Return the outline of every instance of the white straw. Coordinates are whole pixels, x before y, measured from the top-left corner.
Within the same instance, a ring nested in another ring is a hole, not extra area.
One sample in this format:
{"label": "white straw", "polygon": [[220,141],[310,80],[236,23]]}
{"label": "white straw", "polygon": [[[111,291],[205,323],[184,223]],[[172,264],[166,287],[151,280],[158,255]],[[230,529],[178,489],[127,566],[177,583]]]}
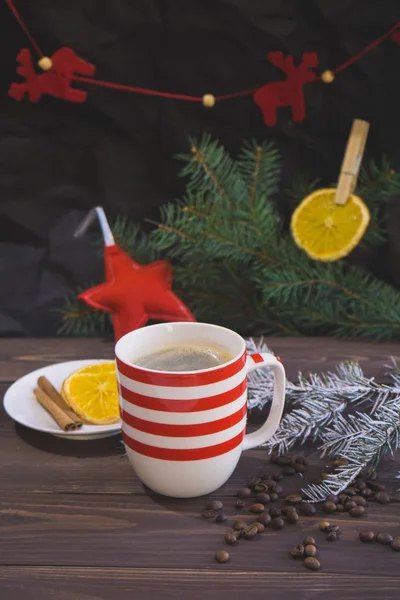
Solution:
{"label": "white straw", "polygon": [[103,208],[99,206],[90,210],[89,212],[77,228],[74,233],[74,237],[79,237],[84,235],[97,216],[100,226],[105,246],[110,246],[115,245],[114,237],[112,233],[106,216]]}
{"label": "white straw", "polygon": [[115,245],[115,241],[103,208],[99,206],[94,208],[95,209],[99,222],[102,233],[105,246],[110,246]]}

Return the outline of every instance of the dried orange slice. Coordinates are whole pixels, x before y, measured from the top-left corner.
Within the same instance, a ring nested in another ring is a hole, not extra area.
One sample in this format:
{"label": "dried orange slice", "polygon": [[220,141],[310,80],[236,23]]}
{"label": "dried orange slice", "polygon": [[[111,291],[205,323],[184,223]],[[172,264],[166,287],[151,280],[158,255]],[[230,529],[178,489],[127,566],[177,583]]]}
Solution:
{"label": "dried orange slice", "polygon": [[119,420],[119,413],[118,392],[115,365],[114,363],[100,363],[82,368],[71,374],[64,382],[62,388],[62,395],[70,408],[86,422],[98,425],[102,425],[114,423]]}
{"label": "dried orange slice", "polygon": [[87,366],[78,370],[80,374],[86,373],[86,374],[111,373],[116,373],[116,368],[114,360],[107,362],[102,362]]}
{"label": "dried orange slice", "polygon": [[291,221],[291,231],[296,244],[304,250],[313,259],[323,261],[335,261],[349,254],[360,241],[369,223],[370,217],[369,210],[361,199],[353,194],[350,195],[345,205],[339,205],[334,203],[336,188],[318,190],[306,197],[294,211]]}

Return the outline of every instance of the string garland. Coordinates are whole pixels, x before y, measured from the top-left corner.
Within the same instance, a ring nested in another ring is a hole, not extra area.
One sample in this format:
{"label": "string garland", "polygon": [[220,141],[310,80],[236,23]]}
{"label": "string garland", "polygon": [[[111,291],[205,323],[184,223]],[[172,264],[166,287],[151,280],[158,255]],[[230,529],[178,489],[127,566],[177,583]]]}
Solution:
{"label": "string garland", "polygon": [[[352,65],[391,36],[396,43],[400,43],[400,21],[360,51],[333,69],[328,69],[319,75],[308,70],[308,77],[302,79],[301,75],[304,71],[304,56],[315,54],[314,67],[318,65],[317,53],[304,53],[301,64],[295,68],[292,55],[284,57],[282,53],[268,52],[267,59],[281,69],[287,75],[286,79],[261,85],[256,87],[216,96],[209,93],[198,96],[160,91],[96,79],[88,75],[94,74],[95,67],[84,68],[82,59],[79,59],[73,51],[68,49],[71,61],[64,61],[55,68],[53,58],[45,56],[15,6],[12,0],[4,0],[22,29],[39,58],[38,64],[42,71],[50,72],[53,77],[44,77],[45,73],[36,74],[31,66],[30,57],[25,53],[29,50],[22,50],[17,58],[22,66],[17,68],[17,72],[28,80],[23,84],[12,84],[8,95],[20,101],[27,92],[30,101],[37,101],[44,93],[75,102],[83,102],[87,95],[84,91],[79,95],[71,94],[70,82],[75,81],[120,91],[184,101],[201,103],[210,108],[218,102],[245,96],[252,95],[262,111],[266,125],[274,125],[276,121],[273,111],[280,106],[292,106],[292,119],[297,123],[305,118],[303,88],[304,83],[322,82],[326,84],[332,83],[336,75]],[[63,56],[68,55],[64,47],[56,52],[65,51]],[[280,55],[280,63],[276,62],[276,55]],[[279,96],[282,92],[285,97],[284,102]],[[35,87],[35,94],[31,93],[31,87]],[[270,113],[266,119],[265,111]],[[19,60],[23,52],[23,61]],[[275,63],[270,57],[275,56]],[[277,97],[271,99],[271,94]]]}

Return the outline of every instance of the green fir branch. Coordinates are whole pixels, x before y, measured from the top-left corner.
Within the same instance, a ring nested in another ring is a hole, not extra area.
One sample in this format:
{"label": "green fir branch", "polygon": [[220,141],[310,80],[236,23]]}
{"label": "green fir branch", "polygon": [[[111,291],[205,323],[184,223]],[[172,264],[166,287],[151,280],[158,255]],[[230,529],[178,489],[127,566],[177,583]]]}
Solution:
{"label": "green fir branch", "polygon": [[[174,288],[199,318],[206,318],[239,330],[243,334],[290,335],[334,335],[339,337],[378,340],[400,339],[400,295],[398,291],[359,268],[349,266],[345,261],[326,263],[311,260],[295,244],[290,234],[284,231],[271,199],[277,191],[280,173],[280,157],[272,144],[253,142],[245,146],[237,159],[233,159],[218,142],[205,135],[199,142],[191,140],[192,150],[185,158],[186,164],[181,172],[188,180],[186,193],[179,202],[162,206],[160,222],[150,235],[143,232],[126,218],[118,218],[112,226],[116,240],[134,259],[143,264],[161,257],[171,260],[175,270]],[[399,176],[393,172],[387,159],[380,164],[373,163],[360,175],[358,192],[364,197],[378,225],[376,231],[380,236],[382,202],[400,186]],[[301,199],[319,183],[303,181],[295,185]]]}
{"label": "green fir branch", "polygon": [[367,167],[362,168],[358,180],[358,184],[355,193],[362,198],[367,205],[370,211],[370,223],[363,239],[361,243],[376,246],[382,245],[387,239],[387,233],[384,222],[386,204],[392,197],[400,194],[400,174],[396,173],[392,164],[384,155],[379,163],[372,160]]}
{"label": "green fir branch", "polygon": [[247,199],[250,207],[254,204],[256,198],[270,199],[278,192],[281,169],[281,159],[278,151],[274,144],[270,142],[266,142],[259,144],[254,140],[250,143],[246,143],[240,153],[236,161],[237,167],[240,174],[249,191]]}
{"label": "green fir branch", "polygon": [[214,194],[225,207],[232,208],[242,199],[246,191],[245,184],[241,177],[236,164],[218,141],[213,141],[210,135],[205,134],[199,142],[193,139],[189,139],[191,146],[191,155],[180,155],[178,158],[185,160],[187,164],[181,171],[181,176],[188,178],[187,191],[189,194],[194,192],[198,197],[203,198],[209,194]]}
{"label": "green fir branch", "polygon": [[[59,320],[58,335],[62,335],[72,337],[95,337],[101,335],[108,337],[112,337],[112,326],[110,313],[95,309],[81,300],[74,294],[69,294],[65,299],[62,307],[54,311],[57,315]],[[91,285],[77,290],[77,294],[93,286]]]}
{"label": "green fir branch", "polygon": [[143,231],[140,225],[131,221],[129,217],[120,215],[110,224],[114,237],[115,241],[128,255],[141,264],[147,264],[155,260],[159,259],[159,254],[152,245],[150,241],[150,233]]}
{"label": "green fir branch", "polygon": [[289,204],[293,211],[297,206],[297,205],[309,195],[321,187],[321,180],[318,178],[311,180],[307,175],[303,174],[298,174],[292,182],[291,187],[284,190],[286,198],[289,200]]}

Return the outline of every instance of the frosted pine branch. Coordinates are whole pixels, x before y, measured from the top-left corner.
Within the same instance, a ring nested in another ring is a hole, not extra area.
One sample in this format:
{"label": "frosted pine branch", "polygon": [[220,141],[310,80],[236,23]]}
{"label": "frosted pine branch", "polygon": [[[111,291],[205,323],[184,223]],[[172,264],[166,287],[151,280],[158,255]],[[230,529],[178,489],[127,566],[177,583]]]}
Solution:
{"label": "frosted pine branch", "polygon": [[[353,362],[340,363],[335,371],[320,375],[312,374],[307,378],[299,372],[297,383],[287,382],[286,393],[286,406],[294,406],[293,410],[284,417],[276,434],[268,443],[268,447],[283,452],[288,450],[297,442],[304,443],[309,437],[313,440],[317,439],[323,430],[330,425],[350,406],[360,406],[366,403],[371,406],[370,413],[374,414],[389,396],[400,395],[400,375],[396,363],[392,368],[392,377],[394,385],[390,386],[377,384],[373,378],[366,378],[358,362]],[[273,377],[270,370],[261,369],[249,374],[249,409],[262,408],[266,403],[271,401],[273,386]],[[248,353],[271,352],[262,338],[258,343],[251,339],[247,342]]]}
{"label": "frosted pine branch", "polygon": [[386,388],[377,384],[373,378],[366,378],[357,362],[343,362],[337,367],[336,371],[321,375],[312,374],[307,378],[300,373],[297,385],[291,384],[289,392],[290,396],[290,403],[296,407],[284,417],[276,434],[267,444],[270,449],[276,448],[279,452],[288,451],[297,441],[302,444],[308,439],[316,440],[324,429],[336,421],[343,412],[350,406],[359,406],[365,403],[374,402],[373,408],[382,403],[391,392],[390,388]]}
{"label": "frosted pine branch", "polygon": [[364,413],[357,413],[348,417],[339,416],[332,427],[326,429],[320,437],[323,441],[322,450],[322,455],[337,456],[347,459],[349,464],[340,467],[337,473],[329,474],[323,483],[308,486],[304,491],[310,501],[315,502],[322,501],[330,494],[338,494],[348,487],[355,478],[365,469],[374,469],[384,454],[388,452],[392,454],[400,447],[400,396],[396,395],[387,398],[376,411],[374,417]]}

